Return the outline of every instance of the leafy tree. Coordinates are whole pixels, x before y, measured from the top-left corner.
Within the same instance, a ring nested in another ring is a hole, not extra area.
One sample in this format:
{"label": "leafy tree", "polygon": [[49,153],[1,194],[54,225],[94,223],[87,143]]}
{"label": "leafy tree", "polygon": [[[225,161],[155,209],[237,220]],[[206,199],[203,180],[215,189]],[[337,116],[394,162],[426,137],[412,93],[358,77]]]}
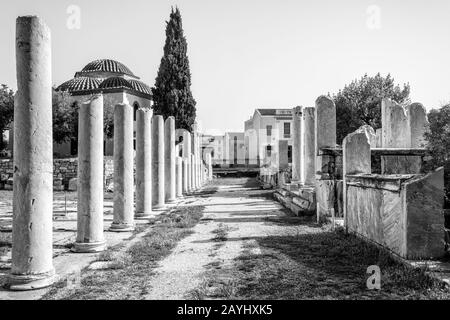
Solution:
{"label": "leafy tree", "polygon": [[114,108],[104,108],[104,133],[105,137],[109,138],[113,138],[114,128]]}
{"label": "leafy tree", "polygon": [[438,109],[433,109],[428,113],[429,129],[425,136],[428,142],[427,147],[431,153],[432,159],[430,164],[433,169],[444,165],[445,169],[446,207],[450,209],[450,103]]}
{"label": "leafy tree", "polygon": [[10,124],[13,119],[14,113],[14,92],[5,85],[3,83],[0,88],[0,150],[3,150],[6,146],[3,140],[3,134]]}
{"label": "leafy tree", "polygon": [[[65,92],[53,90],[53,138],[56,143],[61,143],[73,141],[77,141],[78,137],[78,125],[79,103],[76,101],[70,102],[70,93],[66,91]],[[113,108],[104,108],[104,133],[105,137],[112,138],[113,136],[114,123],[113,114]]]}
{"label": "leafy tree", "polygon": [[194,99],[190,88],[191,84],[191,77],[187,52],[187,41],[183,34],[181,13],[178,8],[172,9],[169,21],[166,26],[166,40],[164,48],[164,52],[155,83],[155,85],[152,89],[154,104],[154,113],[162,115],[166,118],[169,116],[174,116],[176,121],[177,128],[183,128],[190,131],[196,117],[196,103]]}
{"label": "leafy tree", "polygon": [[352,81],[349,85],[347,85],[335,95],[332,97],[336,105],[337,127],[337,138],[339,145],[346,135],[354,131],[363,125],[369,125],[376,129],[381,128],[381,100],[384,98],[389,98],[400,104],[410,103],[409,97],[410,89],[409,84],[404,84],[402,88],[398,85],[395,85],[394,80],[389,73],[386,77],[382,77],[379,73],[373,77],[366,74],[360,79]]}
{"label": "leafy tree", "polygon": [[53,140],[57,143],[61,143],[68,142],[72,140],[76,141],[78,134],[78,111],[79,107],[77,102],[70,103],[70,94],[67,92],[58,92],[54,90],[52,92],[52,102],[53,124]]}

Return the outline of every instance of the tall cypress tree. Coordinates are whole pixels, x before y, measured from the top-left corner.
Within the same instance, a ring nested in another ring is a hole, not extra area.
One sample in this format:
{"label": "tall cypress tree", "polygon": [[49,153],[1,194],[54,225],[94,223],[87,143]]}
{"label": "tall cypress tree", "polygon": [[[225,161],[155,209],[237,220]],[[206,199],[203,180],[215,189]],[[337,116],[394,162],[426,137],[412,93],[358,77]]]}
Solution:
{"label": "tall cypress tree", "polygon": [[176,121],[177,128],[182,128],[190,131],[195,120],[196,116],[196,103],[194,99],[190,88],[191,84],[191,76],[189,66],[189,61],[187,55],[187,41],[183,34],[181,13],[178,8],[172,9],[169,22],[166,22],[166,40],[164,48],[164,52],[155,83],[155,85],[152,89],[154,104],[153,108],[154,114],[163,115],[165,119],[169,116],[174,116]]}

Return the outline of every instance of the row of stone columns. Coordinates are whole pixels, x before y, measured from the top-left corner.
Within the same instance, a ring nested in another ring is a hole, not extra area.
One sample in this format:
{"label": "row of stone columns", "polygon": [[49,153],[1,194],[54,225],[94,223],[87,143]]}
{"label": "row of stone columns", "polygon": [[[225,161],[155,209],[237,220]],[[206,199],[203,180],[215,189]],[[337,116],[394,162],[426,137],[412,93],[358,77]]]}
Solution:
{"label": "row of stone columns", "polygon": [[[54,280],[52,239],[53,197],[53,164],[51,51],[50,30],[37,16],[18,17],[16,28],[16,51],[18,91],[15,98],[14,119],[14,159],[12,267],[8,285],[13,290],[27,290],[40,288],[50,285]],[[186,131],[182,158],[176,154],[175,135],[175,120],[172,116],[165,120],[159,115],[152,116],[152,111],[141,109],[137,111],[136,128],[136,157],[134,157],[133,138],[133,108],[127,103],[114,106],[114,175],[113,222],[108,230],[116,232],[130,231],[134,229],[134,219],[150,218],[155,210],[163,209],[166,203],[172,203],[185,194],[197,190],[205,181],[197,130],[193,133],[194,147],[191,154],[190,133]],[[98,252],[107,248],[104,236],[103,203],[104,190],[103,179],[103,97],[99,93],[81,105],[79,110],[77,236],[72,252]],[[136,163],[136,207],[134,203],[134,159]]]}

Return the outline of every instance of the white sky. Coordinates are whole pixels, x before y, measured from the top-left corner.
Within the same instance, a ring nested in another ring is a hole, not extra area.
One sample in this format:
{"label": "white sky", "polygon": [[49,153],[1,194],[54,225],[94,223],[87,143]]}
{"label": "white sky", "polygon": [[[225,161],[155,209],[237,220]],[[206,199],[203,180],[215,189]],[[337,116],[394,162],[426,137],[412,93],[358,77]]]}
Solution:
{"label": "white sky", "polygon": [[[152,86],[160,63],[165,37],[165,21],[169,17],[171,5],[178,5],[181,10],[191,66],[193,93],[197,103],[199,121],[203,129],[209,132],[243,131],[244,123],[257,107],[290,108],[297,105],[312,106],[319,95],[336,92],[346,84],[366,73],[370,75],[380,72],[384,75],[390,72],[398,84],[410,82],[412,100],[423,103],[428,109],[435,108],[450,100],[450,83],[446,73],[450,68],[450,0],[391,0],[385,1],[337,0],[183,0],[175,1],[153,0],[43,0],[35,1],[23,0],[3,1],[0,16],[0,36],[2,43],[0,54],[0,81],[15,89],[15,20],[18,15],[35,14],[41,16],[51,28],[53,40],[53,82],[57,85],[73,77],[74,73],[93,59],[110,58],[118,60],[126,65],[145,82]],[[69,29],[67,9],[71,4],[80,7],[80,29]],[[378,7],[380,14],[378,21],[375,15]]]}

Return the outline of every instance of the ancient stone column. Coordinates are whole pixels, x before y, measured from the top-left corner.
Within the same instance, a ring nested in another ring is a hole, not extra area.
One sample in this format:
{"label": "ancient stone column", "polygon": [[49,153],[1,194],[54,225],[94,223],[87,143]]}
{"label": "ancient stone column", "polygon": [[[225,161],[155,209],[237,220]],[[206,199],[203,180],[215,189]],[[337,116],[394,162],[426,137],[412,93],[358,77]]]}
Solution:
{"label": "ancient stone column", "polygon": [[326,96],[320,96],[316,101],[315,127],[316,141],[316,145],[318,149],[325,148],[335,148],[336,144],[336,108],[334,103],[332,99]]}
{"label": "ancient stone column", "polygon": [[53,281],[54,270],[52,262],[52,204],[53,200],[52,107],[51,46],[50,30],[40,18],[34,16],[18,17],[16,24],[16,60],[18,92],[14,112],[14,162],[13,207],[12,257],[11,273],[8,281],[9,289],[14,290],[29,290],[49,286]]}
{"label": "ancient stone column", "polygon": [[163,208],[165,204],[165,159],[164,155],[165,151],[164,144],[164,121],[163,116],[159,115],[154,115],[152,119],[152,179],[153,177],[152,191],[153,209],[159,210]]}
{"label": "ancient stone column", "polygon": [[322,149],[326,148],[335,149],[336,145],[336,108],[332,99],[327,96],[321,96],[316,100],[315,117],[315,152],[316,162],[315,166],[316,174],[316,187],[317,209],[317,218],[319,222],[324,217],[334,217],[335,191],[334,167],[335,157],[336,156],[324,153]]}
{"label": "ancient stone column", "polygon": [[88,101],[82,104],[79,109],[78,134],[78,158],[77,191],[78,195],[77,202],[77,237],[72,251],[77,252],[97,252],[105,250],[106,244],[103,232],[104,225],[103,220],[103,130],[103,95],[95,95]]}
{"label": "ancient stone column", "polygon": [[293,132],[292,155],[292,178],[291,183],[299,183],[303,180],[301,167],[304,160],[302,154],[302,111],[303,107],[299,106],[293,108]]}
{"label": "ancient stone column", "polygon": [[195,175],[196,161],[195,156],[196,155],[192,154],[190,156],[190,166],[191,166],[190,170],[191,172],[190,177],[191,179],[190,184],[191,188],[190,191],[192,192],[196,190],[197,189],[195,185]]}
{"label": "ancient stone column", "polygon": [[182,158],[177,156],[176,159],[176,197],[179,198],[183,196],[183,160]]}
{"label": "ancient stone column", "polygon": [[165,149],[165,201],[168,203],[172,203],[176,201],[176,164],[175,141],[175,118],[173,116],[166,118],[165,125],[165,139],[164,143]]}
{"label": "ancient stone column", "polygon": [[212,158],[211,153],[207,153],[206,156],[206,160],[208,172],[208,180],[210,180],[210,182],[213,178],[212,165]]}
{"label": "ancient stone column", "polygon": [[189,168],[189,163],[188,159],[183,157],[182,159],[183,169],[183,173],[182,171],[183,177],[183,193],[186,194],[189,192],[188,174]]}
{"label": "ancient stone column", "polygon": [[114,109],[114,150],[113,154],[114,160],[114,199],[113,208],[114,218],[109,230],[119,232],[132,231],[134,228],[134,205],[133,186],[134,182],[133,176],[134,172],[133,145],[133,108],[128,104],[121,103],[116,105]]}
{"label": "ancient stone column", "polygon": [[136,212],[135,217],[138,219],[144,219],[152,216],[152,158],[151,151],[152,153],[151,134],[152,136],[151,127],[151,118],[152,114],[151,110],[143,109],[138,109],[136,116],[136,193]]}
{"label": "ancient stone column", "polygon": [[199,145],[199,141],[198,126],[197,122],[194,122],[192,136],[193,134],[193,147],[192,154],[193,152],[195,158],[194,177],[194,188],[197,189],[200,187],[200,164]]}
{"label": "ancient stone column", "polygon": [[315,107],[305,107],[302,112],[304,129],[304,140],[303,138],[304,146],[304,161],[303,159],[304,167],[303,165],[304,171],[302,175],[303,177],[303,182],[305,185],[314,186],[315,184],[315,130],[314,126],[315,112]]}
{"label": "ancient stone column", "polygon": [[191,153],[192,148],[191,143],[191,135],[189,131],[185,130],[184,132],[183,130],[183,157],[187,163],[187,192],[191,192],[193,191],[192,178]]}

